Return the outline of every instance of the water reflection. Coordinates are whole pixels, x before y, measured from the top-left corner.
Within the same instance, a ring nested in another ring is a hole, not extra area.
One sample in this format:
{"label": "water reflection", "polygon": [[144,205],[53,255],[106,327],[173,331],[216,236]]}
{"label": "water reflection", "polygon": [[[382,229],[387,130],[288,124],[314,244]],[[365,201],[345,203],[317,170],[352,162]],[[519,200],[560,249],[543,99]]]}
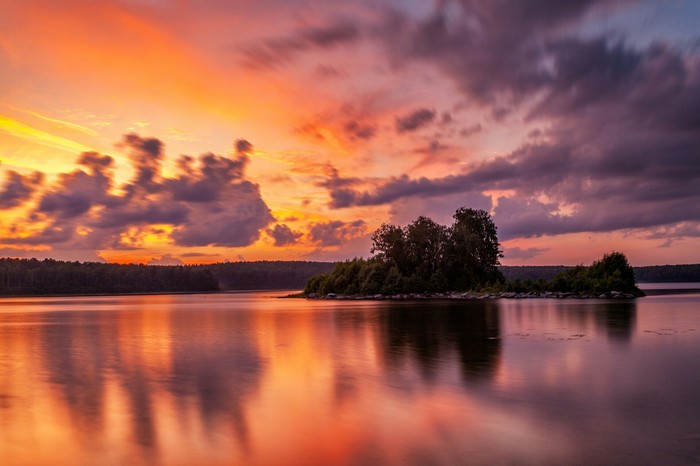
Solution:
{"label": "water reflection", "polygon": [[598,314],[600,316],[598,320],[600,325],[607,330],[607,334],[611,340],[617,341],[623,343],[629,343],[635,330],[636,314],[636,302],[614,301],[604,306],[604,311]]}
{"label": "water reflection", "polygon": [[[152,309],[148,299],[141,303],[132,303],[121,312],[88,309],[30,314],[16,327],[0,325],[0,339],[5,340],[5,334],[18,328],[40,335],[40,342],[27,354],[18,354],[31,364],[39,363],[35,374],[44,376],[47,386],[37,380],[35,389],[44,389],[51,400],[58,401],[67,408],[68,420],[80,441],[90,443],[100,433],[106,437],[110,427],[108,423],[116,418],[126,424],[129,438],[142,450],[142,460],[155,461],[174,416],[180,425],[197,424],[206,436],[216,436],[223,432],[232,432],[242,451],[248,450],[248,421],[245,407],[246,397],[257,390],[264,365],[250,333],[250,312],[232,312],[226,309],[179,309],[175,306]],[[188,419],[193,414],[200,419]],[[3,399],[12,400],[7,394]]]}
{"label": "water reflection", "polygon": [[379,310],[379,330],[386,359],[389,369],[402,367],[407,359],[415,360],[425,381],[434,380],[442,365],[450,361],[452,352],[457,354],[465,381],[489,380],[496,371],[500,356],[500,330],[498,305],[492,301],[458,303],[444,302],[406,304],[389,304]]}
{"label": "water reflection", "polygon": [[647,299],[636,302],[555,300],[492,301],[427,303],[276,300],[254,295],[136,297],[22,301],[0,308],[0,458],[2,465],[84,464],[337,465],[388,464],[658,464],[691,463],[700,457],[700,404],[696,403],[700,382],[700,317],[697,312],[698,298]]}
{"label": "water reflection", "polygon": [[[245,409],[246,399],[258,389],[264,366],[250,332],[244,330],[250,327],[250,315],[246,313],[224,312],[205,322],[201,322],[200,315],[189,313],[174,313],[172,320],[171,372],[167,381],[167,387],[176,397],[181,408],[191,399],[195,400],[206,431],[210,434],[218,433],[227,423],[231,425],[236,438],[243,449],[248,450],[249,431],[247,414]],[[198,335],[192,335],[193,328],[197,328]]]}
{"label": "water reflection", "polygon": [[94,313],[82,313],[69,312],[60,317],[54,314],[44,313],[34,316],[41,324],[41,342],[39,360],[44,363],[43,371],[47,372],[48,380],[56,391],[55,398],[63,400],[69,409],[75,427],[82,435],[89,436],[91,432],[100,431],[104,425],[105,371],[113,362],[114,340],[107,334]]}

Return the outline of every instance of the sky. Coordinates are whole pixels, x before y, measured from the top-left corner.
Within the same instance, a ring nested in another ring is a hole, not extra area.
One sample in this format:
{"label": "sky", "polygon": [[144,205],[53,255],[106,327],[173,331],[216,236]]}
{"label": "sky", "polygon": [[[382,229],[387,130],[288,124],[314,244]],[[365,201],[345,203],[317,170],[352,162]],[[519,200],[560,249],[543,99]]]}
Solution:
{"label": "sky", "polygon": [[187,264],[248,260],[337,260],[370,256],[371,234],[384,222],[404,226],[422,214],[448,226],[456,209],[464,206],[489,211],[497,227],[506,265],[586,264],[614,250],[625,253],[633,265],[700,263],[700,29],[700,0],[597,0],[440,0],[264,0],[260,1],[130,0],[0,0],[0,241],[0,256],[159,264]]}

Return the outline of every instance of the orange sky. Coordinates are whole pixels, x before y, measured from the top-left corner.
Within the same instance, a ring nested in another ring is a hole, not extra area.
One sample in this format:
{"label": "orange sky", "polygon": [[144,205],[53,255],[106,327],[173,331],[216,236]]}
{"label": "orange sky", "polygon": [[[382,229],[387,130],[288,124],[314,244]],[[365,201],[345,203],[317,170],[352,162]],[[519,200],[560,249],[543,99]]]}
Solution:
{"label": "orange sky", "polygon": [[[446,224],[459,206],[487,209],[498,226],[507,264],[585,264],[612,250],[624,251],[634,265],[700,262],[699,200],[696,123],[686,106],[700,95],[698,54],[681,46],[697,34],[678,18],[696,15],[697,7],[683,3],[658,16],[645,2],[572,9],[566,12],[534,12],[531,18],[502,14],[463,2],[325,2],[319,5],[293,2],[213,2],[138,0],[0,1],[0,256],[166,263],[272,259],[333,260],[369,255],[371,232],[385,221],[403,225],[424,214]],[[651,47],[636,29],[641,17],[658,44]],[[151,151],[148,141],[159,141],[159,149]],[[610,30],[623,38],[613,42]]]}

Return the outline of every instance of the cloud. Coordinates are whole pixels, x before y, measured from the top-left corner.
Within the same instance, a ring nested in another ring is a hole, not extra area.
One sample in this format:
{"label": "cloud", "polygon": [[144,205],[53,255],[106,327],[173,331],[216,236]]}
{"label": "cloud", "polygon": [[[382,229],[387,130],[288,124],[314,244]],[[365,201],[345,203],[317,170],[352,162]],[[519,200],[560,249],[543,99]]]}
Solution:
{"label": "cloud", "polygon": [[267,205],[261,198],[258,185],[247,181],[243,181],[232,185],[228,186],[222,197],[221,201],[207,204],[192,210],[183,226],[175,230],[172,236],[178,245],[187,246],[205,246],[210,245],[226,247],[237,247],[248,246],[259,239],[261,230],[274,220]]}
{"label": "cloud", "polygon": [[158,188],[157,177],[159,174],[161,165],[164,155],[163,150],[164,144],[158,138],[143,138],[134,133],[130,133],[123,136],[123,140],[116,147],[126,150],[131,160],[136,173],[133,181],[130,187],[142,190],[149,192]]}
{"label": "cloud", "polygon": [[243,139],[236,140],[234,145],[237,153],[239,157],[246,156],[253,151],[253,146],[248,140]]}
{"label": "cloud", "polygon": [[538,256],[548,252],[551,248],[541,248],[533,247],[524,249],[519,247],[513,247],[511,248],[506,248],[504,251],[504,257],[507,259],[530,259]]}
{"label": "cloud", "polygon": [[8,170],[5,174],[5,181],[0,190],[0,209],[8,209],[19,206],[31,198],[34,193],[43,183],[44,177],[42,173],[36,171],[30,175],[22,175],[12,170]]}
{"label": "cloud", "polygon": [[492,207],[492,202],[490,197],[485,195],[480,192],[466,192],[447,195],[418,198],[414,197],[410,198],[403,198],[391,203],[390,212],[390,223],[402,226],[411,223],[419,216],[425,216],[430,218],[443,225],[448,225],[453,223],[453,216],[458,208],[463,207],[468,207],[490,211]]}
{"label": "cloud", "polygon": [[236,159],[231,159],[213,154],[204,154],[199,157],[199,166],[194,166],[195,159],[190,156],[181,156],[178,160],[178,165],[180,169],[180,174],[174,178],[164,181],[175,200],[197,203],[211,202],[219,200],[228,184],[244,179],[244,171],[248,160],[245,153],[251,149],[246,151],[239,151]]}
{"label": "cloud", "polygon": [[465,137],[469,137],[475,134],[480,133],[483,129],[482,125],[480,124],[475,124],[461,129],[459,133],[461,137],[462,136]]}
{"label": "cloud", "polygon": [[308,235],[310,240],[322,247],[339,246],[353,239],[361,236],[365,234],[367,228],[364,220],[357,220],[349,222],[345,222],[340,220],[317,223],[311,223],[309,226],[309,231]]}
{"label": "cloud", "polygon": [[[528,0],[495,5],[487,2],[443,2],[428,18],[413,18],[396,11],[384,32],[375,37],[385,41],[391,60],[399,66],[420,63],[434,66],[455,83],[462,94],[478,107],[504,118],[511,114],[522,116],[526,124],[542,123],[536,138],[527,139],[514,150],[463,164],[460,169],[445,176],[410,176],[404,172],[381,180],[329,177],[325,183],[331,208],[395,204],[472,192],[505,191],[493,213],[504,236],[510,238],[588,231],[607,231],[663,227],[667,231],[689,231],[673,227],[700,218],[700,160],[697,149],[700,143],[700,61],[696,50],[681,51],[659,42],[639,49],[618,38],[576,36],[574,27],[584,14],[602,1],[578,1],[566,6],[550,0]],[[432,121],[426,108],[397,119],[396,131],[417,128]],[[464,128],[461,135],[466,137],[483,130],[479,124]],[[449,14],[460,8],[461,15]]]}
{"label": "cloud", "polygon": [[362,32],[355,23],[348,21],[338,21],[327,25],[302,28],[289,35],[269,38],[246,44],[238,49],[242,56],[245,65],[255,68],[267,68],[291,62],[301,53],[322,49],[329,49],[337,46],[355,43],[361,38]]}
{"label": "cloud", "polygon": [[[134,170],[134,178],[117,188],[113,178],[114,160],[109,156],[91,152],[81,154],[77,163],[82,167],[69,173],[60,174],[56,182],[44,190],[34,211],[30,216],[27,226],[31,227],[33,222],[45,225],[28,236],[24,235],[3,240],[6,244],[46,244],[68,249],[76,247],[131,249],[138,246],[149,225],[167,224],[173,227],[170,239],[179,246],[199,246],[214,245],[226,247],[247,246],[256,241],[265,227],[274,220],[260,193],[259,186],[246,178],[245,171],[252,146],[247,140],[235,141],[236,154],[234,158],[205,153],[198,157],[182,156],[178,161],[179,172],[171,178],[163,176],[160,168],[165,156],[163,141],[130,133],[117,146],[128,153]],[[130,238],[129,243],[123,243],[128,230]]]}
{"label": "cloud", "polygon": [[277,224],[272,228],[265,229],[267,234],[274,239],[275,246],[286,246],[290,245],[295,244],[298,240],[303,234],[299,232],[294,231],[288,226],[284,224]]}
{"label": "cloud", "polygon": [[376,127],[366,124],[362,124],[356,121],[357,120],[353,120],[346,123],[344,127],[344,130],[351,140],[369,140],[373,138],[376,134]]}
{"label": "cloud", "polygon": [[56,250],[34,249],[4,248],[0,248],[0,257],[17,258],[34,258],[39,260],[48,259],[85,262],[105,262],[107,261],[94,250],[78,249],[60,249]]}
{"label": "cloud", "polygon": [[398,133],[411,132],[426,126],[434,120],[436,115],[436,111],[425,108],[418,109],[402,117],[397,117],[395,121],[395,126]]}
{"label": "cloud", "polygon": [[[411,178],[405,174],[380,181],[359,180],[343,183],[341,178],[329,179],[327,183],[331,208],[389,204],[408,198],[429,198],[461,193],[494,190],[513,190],[518,198],[505,197],[500,200],[494,216],[509,237],[564,233],[582,231],[609,231],[628,228],[644,228],[700,219],[700,195],[695,187],[700,181],[700,163],[691,148],[700,144],[700,137],[690,133],[683,135],[638,135],[633,133],[597,136],[598,142],[582,131],[583,139],[569,133],[567,137],[551,134],[548,142],[525,144],[508,155],[472,164],[462,173],[434,178],[423,177]],[[552,200],[545,204],[536,199],[544,194]],[[373,188],[362,190],[356,188],[367,184]]]}
{"label": "cloud", "polygon": [[[578,0],[564,4],[555,0],[509,0],[501,2],[442,1],[431,15],[417,20],[395,11],[382,37],[395,63],[421,61],[433,64],[454,80],[461,91],[477,102],[502,108],[519,103],[545,86],[555,77],[548,65],[551,51],[542,46],[547,37],[564,28],[580,18],[582,14],[597,4],[603,4],[602,0]],[[605,2],[608,7],[614,2]]]}
{"label": "cloud", "polygon": [[65,220],[69,220],[86,213],[95,205],[113,206],[120,201],[109,193],[112,183],[112,176],[110,170],[113,164],[113,159],[108,156],[103,156],[95,152],[85,152],[79,156],[77,163],[88,170],[77,169],[70,173],[60,174],[57,182],[54,186],[48,187],[41,197],[36,212],[45,214]]}
{"label": "cloud", "polygon": [[159,258],[155,257],[151,258],[147,263],[147,265],[166,266],[171,266],[184,265],[182,260],[170,254],[165,254]]}

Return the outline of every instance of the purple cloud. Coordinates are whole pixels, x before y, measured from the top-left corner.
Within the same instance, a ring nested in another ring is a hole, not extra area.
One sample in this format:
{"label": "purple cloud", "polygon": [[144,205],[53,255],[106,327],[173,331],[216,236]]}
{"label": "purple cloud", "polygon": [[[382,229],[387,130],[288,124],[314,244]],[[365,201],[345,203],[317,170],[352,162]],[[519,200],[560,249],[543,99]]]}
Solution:
{"label": "purple cloud", "polygon": [[302,235],[302,233],[294,231],[288,226],[284,224],[277,224],[272,228],[268,228],[266,231],[267,234],[274,239],[275,246],[287,246],[296,243]]}
{"label": "purple cloud", "polygon": [[319,223],[311,223],[309,226],[309,239],[314,242],[323,247],[330,246],[338,246],[366,233],[366,223],[362,220],[357,220],[350,222],[346,222],[338,220]]}
{"label": "purple cloud", "polygon": [[[135,171],[134,179],[115,189],[113,178],[114,161],[111,157],[92,152],[81,154],[77,162],[82,168],[59,175],[57,182],[46,188],[29,220],[47,223],[45,227],[30,237],[8,238],[4,243],[34,245],[39,244],[60,245],[67,249],[77,247],[131,249],[138,247],[138,242],[123,244],[123,235],[131,229],[144,229],[151,225],[166,224],[175,227],[170,237],[177,245],[188,246],[214,245],[227,247],[246,246],[256,241],[265,227],[274,220],[256,185],[246,178],[245,171],[252,145],[244,140],[235,141],[236,155],[233,159],[209,153],[197,157],[183,156],[178,161],[179,173],[173,178],[164,177],[161,171],[161,163],[165,156],[163,143],[155,138],[144,138],[135,134],[127,134],[117,146],[128,152]],[[18,183],[13,175],[9,175],[12,181],[5,190],[9,193],[19,192]]]}
{"label": "purple cloud", "polygon": [[435,120],[436,113],[434,110],[424,108],[418,109],[402,117],[397,117],[395,121],[396,129],[398,133],[411,132],[426,126]]}
{"label": "purple cloud", "polygon": [[327,49],[341,45],[355,43],[361,38],[362,34],[357,24],[349,21],[339,21],[323,26],[302,28],[288,35],[265,39],[239,47],[238,49],[242,56],[244,64],[254,68],[266,68],[291,62],[301,53],[322,49]]}
{"label": "purple cloud", "polygon": [[9,209],[20,205],[29,200],[36,191],[43,183],[44,177],[42,173],[36,171],[30,175],[22,175],[12,170],[8,170],[5,175],[5,181],[0,191],[0,209]]}

